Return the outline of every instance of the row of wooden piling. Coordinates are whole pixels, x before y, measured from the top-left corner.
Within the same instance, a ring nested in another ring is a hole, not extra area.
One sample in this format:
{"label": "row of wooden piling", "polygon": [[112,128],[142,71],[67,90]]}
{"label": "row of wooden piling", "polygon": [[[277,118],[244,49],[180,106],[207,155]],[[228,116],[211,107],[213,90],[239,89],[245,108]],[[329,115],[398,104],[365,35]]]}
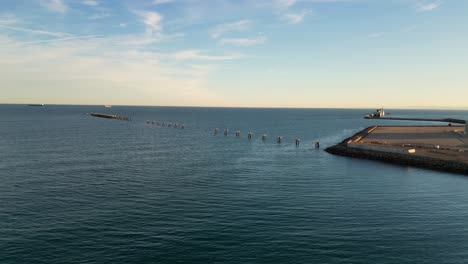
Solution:
{"label": "row of wooden piling", "polygon": [[[276,141],[279,145],[280,144],[283,142],[283,136],[278,136],[276,137]],[[298,146],[300,145],[301,141],[301,139],[300,138],[296,138],[295,141],[295,145]],[[224,130],[223,128],[223,135],[226,136],[229,134],[229,129],[225,128]],[[250,141],[253,137],[253,132],[248,132],[247,135],[247,136]],[[262,134],[261,139],[264,141],[268,140],[267,139],[267,134]],[[236,137],[240,137],[241,133],[238,129],[236,132],[235,130],[235,135]],[[218,135],[220,129],[216,128],[214,130],[214,135]],[[320,143],[317,141],[315,144],[315,148],[320,148]]]}
{"label": "row of wooden piling", "polygon": [[153,120],[146,120],[146,124],[151,125],[155,125],[165,127],[171,127],[183,129],[185,128],[185,125],[174,122],[155,121]]}

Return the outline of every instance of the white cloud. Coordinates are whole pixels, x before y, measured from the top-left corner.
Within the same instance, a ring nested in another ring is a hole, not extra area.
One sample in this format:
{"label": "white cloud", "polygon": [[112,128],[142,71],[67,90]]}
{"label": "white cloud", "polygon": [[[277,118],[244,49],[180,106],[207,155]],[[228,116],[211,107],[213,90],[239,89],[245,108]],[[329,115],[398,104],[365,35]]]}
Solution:
{"label": "white cloud", "polygon": [[47,9],[52,12],[62,13],[62,14],[66,13],[66,12],[68,8],[63,2],[62,0],[40,0],[40,4]]}
{"label": "white cloud", "polygon": [[224,38],[220,40],[220,43],[224,45],[226,44],[245,47],[252,46],[264,43],[266,40],[267,39],[263,36],[257,36],[259,37],[251,38]]}
{"label": "white cloud", "polygon": [[437,9],[441,6],[442,3],[440,2],[433,2],[431,3],[419,3],[416,7],[416,11],[419,12],[424,12],[433,11]]}
{"label": "white cloud", "polygon": [[211,37],[215,39],[216,39],[228,32],[237,31],[245,31],[251,28],[252,24],[253,23],[249,20],[241,20],[233,23],[229,23],[218,25],[212,32]]}
{"label": "white cloud", "polygon": [[95,0],[86,0],[82,2],[84,5],[93,6],[98,6],[99,4],[99,2]]}
{"label": "white cloud", "polygon": [[119,26],[123,28],[127,28],[128,26],[128,24],[126,23],[120,23]]}

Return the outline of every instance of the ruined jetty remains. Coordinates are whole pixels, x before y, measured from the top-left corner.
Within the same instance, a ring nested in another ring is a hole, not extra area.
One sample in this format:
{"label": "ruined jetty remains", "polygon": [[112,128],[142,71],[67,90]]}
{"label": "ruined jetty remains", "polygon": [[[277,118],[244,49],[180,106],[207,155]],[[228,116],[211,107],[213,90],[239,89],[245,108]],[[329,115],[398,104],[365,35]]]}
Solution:
{"label": "ruined jetty remains", "polygon": [[129,118],[125,116],[115,115],[106,114],[98,113],[90,113],[91,116],[102,118],[112,119],[116,119],[120,120],[129,121]]}

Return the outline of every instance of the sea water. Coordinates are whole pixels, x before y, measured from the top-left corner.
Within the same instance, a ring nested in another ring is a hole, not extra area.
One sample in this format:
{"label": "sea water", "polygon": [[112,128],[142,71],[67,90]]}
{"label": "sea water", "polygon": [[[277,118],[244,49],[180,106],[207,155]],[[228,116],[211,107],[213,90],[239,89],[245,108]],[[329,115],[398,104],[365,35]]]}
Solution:
{"label": "sea water", "polygon": [[[376,124],[410,124],[414,123],[362,119],[371,109],[270,109],[151,107],[58,106],[30,107],[23,105],[0,105],[0,264],[25,263],[466,263],[468,259],[468,177],[408,167],[330,155],[323,150],[366,127]],[[388,110],[394,116],[468,119],[468,111]],[[131,118],[130,122],[90,117],[90,112],[125,115]],[[184,124],[185,129],[146,124],[146,120]],[[302,139],[298,148],[294,144],[296,137]],[[283,136],[282,145],[276,142],[277,136]],[[254,133],[250,141],[247,136],[248,131]],[[229,129],[228,136],[222,135],[225,128]],[[261,140],[261,134],[267,134],[267,140]],[[319,140],[321,149],[313,147]],[[241,131],[240,137],[234,136],[237,130]]]}

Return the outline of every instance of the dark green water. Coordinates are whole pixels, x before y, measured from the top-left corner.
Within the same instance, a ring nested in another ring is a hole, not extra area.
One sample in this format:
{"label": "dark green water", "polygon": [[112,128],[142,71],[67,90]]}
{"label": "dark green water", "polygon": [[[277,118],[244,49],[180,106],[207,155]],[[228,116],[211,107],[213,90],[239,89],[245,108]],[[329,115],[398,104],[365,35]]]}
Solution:
{"label": "dark green water", "polygon": [[[19,263],[466,263],[468,259],[468,177],[328,155],[322,149],[376,122],[362,119],[370,110],[182,108],[142,107],[58,106],[35,107],[0,105],[0,264]],[[468,111],[416,111],[394,110],[391,114],[401,116],[468,118]],[[133,120],[129,122],[93,118],[84,114],[93,111],[130,115]],[[185,130],[144,124],[146,119],[185,123]],[[274,138],[281,135],[284,139],[283,145],[276,144]],[[322,150],[315,150],[313,145],[316,140],[321,142]],[[222,136],[222,128],[230,128],[229,136]],[[294,145],[294,138],[303,139],[299,148]],[[255,132],[252,141],[247,139],[247,131]],[[214,127],[221,129],[219,135],[213,136]],[[234,137],[235,130],[241,130],[241,138]],[[269,134],[265,143],[260,138],[263,133]]]}

